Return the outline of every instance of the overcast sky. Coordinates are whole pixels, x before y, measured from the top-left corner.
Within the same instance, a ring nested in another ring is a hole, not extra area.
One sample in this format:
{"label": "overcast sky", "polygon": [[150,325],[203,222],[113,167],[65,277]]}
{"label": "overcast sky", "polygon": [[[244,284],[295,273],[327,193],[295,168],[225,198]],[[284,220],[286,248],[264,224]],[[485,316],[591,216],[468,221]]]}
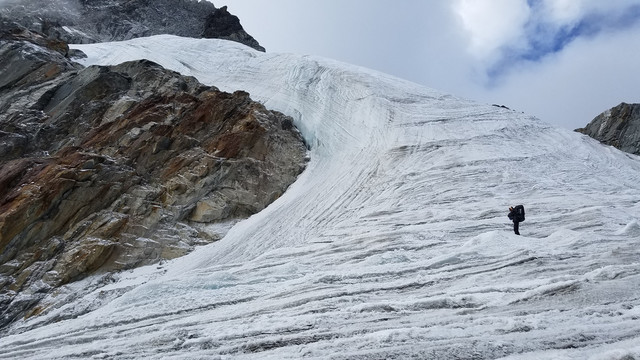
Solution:
{"label": "overcast sky", "polygon": [[322,56],[382,71],[433,88],[489,104],[502,104],[538,117],[552,124],[571,129],[583,127],[598,114],[622,102],[640,102],[640,0],[320,0],[226,0],[213,2],[216,7],[227,5],[230,12],[238,16],[244,28],[270,52],[288,52]]}

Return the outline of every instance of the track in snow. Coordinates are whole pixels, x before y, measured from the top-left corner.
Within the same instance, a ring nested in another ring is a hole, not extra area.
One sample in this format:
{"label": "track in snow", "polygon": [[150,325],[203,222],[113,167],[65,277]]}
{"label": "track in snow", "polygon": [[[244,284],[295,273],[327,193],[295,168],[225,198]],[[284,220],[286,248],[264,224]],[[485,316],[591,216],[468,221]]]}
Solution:
{"label": "track in snow", "polygon": [[[577,133],[554,128],[524,114],[463,100],[379,73],[320,58],[285,54],[263,54],[231,42],[159,36],[119,43],[77,46],[90,55],[87,64],[112,64],[144,57],[226,91],[245,90],[268,107],[291,115],[312,147],[310,164],[295,185],[266,210],[235,226],[223,240],[169,263],[117,276],[118,281],[38,319],[16,325],[0,342],[0,358],[240,358],[397,359],[412,358],[511,358],[616,359],[640,355],[640,253],[636,242],[640,235],[640,159],[601,145]],[[527,206],[527,220],[521,224],[521,238],[513,235],[505,210],[518,202]],[[72,317],[84,307],[96,308],[89,314],[46,325],[55,316]]]}

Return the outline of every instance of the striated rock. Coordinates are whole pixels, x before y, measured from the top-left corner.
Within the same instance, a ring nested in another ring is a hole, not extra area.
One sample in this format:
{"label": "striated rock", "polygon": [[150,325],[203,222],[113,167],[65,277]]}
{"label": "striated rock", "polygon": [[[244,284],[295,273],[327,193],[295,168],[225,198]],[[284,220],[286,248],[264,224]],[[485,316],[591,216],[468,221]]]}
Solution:
{"label": "striated rock", "polygon": [[632,104],[622,103],[606,111],[596,117],[584,128],[574,130],[585,134],[605,144],[613,146],[623,151],[638,155],[640,155],[640,104]]}
{"label": "striated rock", "polygon": [[145,60],[124,63],[118,66],[81,68],[55,49],[41,46],[37,34],[20,30],[19,35],[0,43],[0,68],[7,76],[0,82],[0,286],[0,328],[22,316],[32,316],[47,310],[38,303],[55,288],[94,273],[122,270],[184,255],[196,246],[214,241],[224,235],[224,231],[212,230],[211,224],[229,224],[261,210],[280,196],[305,167],[306,148],[290,118],[251,100],[247,92],[225,93]]}
{"label": "striated rock", "polygon": [[170,34],[187,37],[220,38],[239,42],[258,50],[264,51],[257,41],[244,31],[237,17],[230,14],[225,7],[218,9],[210,2],[191,0],[107,0],[5,0],[0,16],[17,22],[30,30],[45,34],[48,38],[61,40],[67,43],[89,43],[124,40],[140,37],[162,34]]}
{"label": "striated rock", "polygon": [[15,22],[4,18],[0,18],[0,40],[9,41],[27,41],[45,48],[56,51],[65,56],[68,54],[69,50],[68,44],[58,39],[45,37],[43,34],[29,30]]}

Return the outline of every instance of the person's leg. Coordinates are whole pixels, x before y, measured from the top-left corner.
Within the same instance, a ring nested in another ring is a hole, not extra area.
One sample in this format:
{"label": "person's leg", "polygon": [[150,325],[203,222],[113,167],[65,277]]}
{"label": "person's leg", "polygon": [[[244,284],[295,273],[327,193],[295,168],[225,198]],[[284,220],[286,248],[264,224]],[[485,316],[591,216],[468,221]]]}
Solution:
{"label": "person's leg", "polygon": [[516,235],[520,235],[519,232],[519,223],[518,221],[514,221],[514,231]]}

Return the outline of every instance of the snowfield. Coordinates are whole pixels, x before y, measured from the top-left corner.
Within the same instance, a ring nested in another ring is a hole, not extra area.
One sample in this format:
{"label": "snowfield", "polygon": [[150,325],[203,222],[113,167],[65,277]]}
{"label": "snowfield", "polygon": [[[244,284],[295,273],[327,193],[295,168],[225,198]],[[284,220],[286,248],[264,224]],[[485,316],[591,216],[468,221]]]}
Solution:
{"label": "snowfield", "polygon": [[[296,183],[269,208],[234,226],[224,239],[176,260],[107,277],[99,275],[70,286],[49,301],[52,309],[43,316],[16,323],[0,341],[0,359],[300,359],[564,359],[627,360],[640,358],[640,157],[623,153],[580,134],[552,126],[516,111],[475,103],[370,70],[311,56],[263,53],[228,41],[158,36],[124,42],[76,46],[88,55],[83,64],[111,65],[143,57],[225,91],[245,90],[267,107],[291,115],[311,147],[309,165]],[[516,237],[507,216],[509,205],[525,204],[527,217]],[[88,294],[78,289],[100,283],[105,285]]]}

